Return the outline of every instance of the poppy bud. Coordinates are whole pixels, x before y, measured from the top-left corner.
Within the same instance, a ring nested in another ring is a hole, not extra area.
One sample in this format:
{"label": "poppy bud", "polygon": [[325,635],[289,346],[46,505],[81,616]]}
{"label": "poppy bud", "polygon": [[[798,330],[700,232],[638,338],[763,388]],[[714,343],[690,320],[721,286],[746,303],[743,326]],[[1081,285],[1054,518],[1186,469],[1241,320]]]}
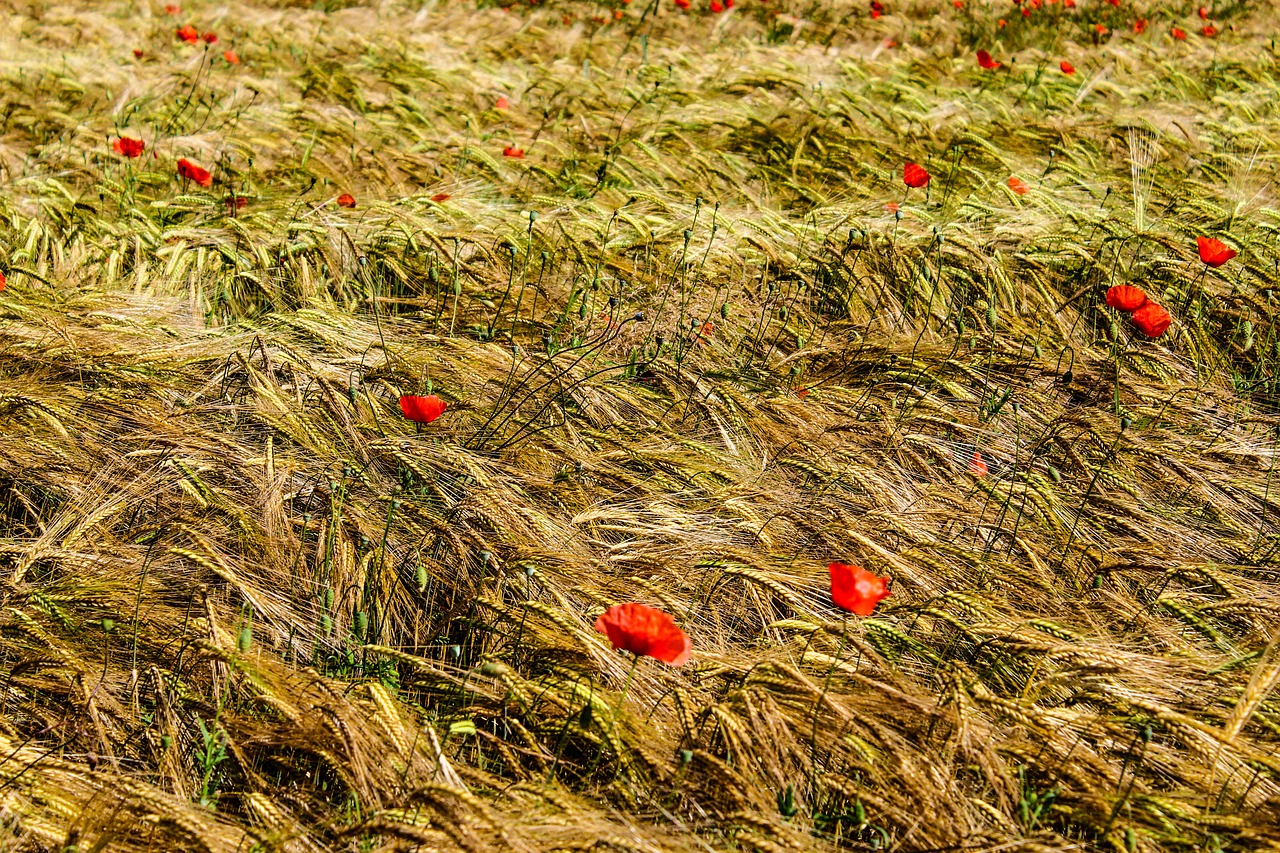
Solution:
{"label": "poppy bud", "polygon": [[997,319],[997,311],[994,305],[988,305],[987,312],[987,321],[989,328],[995,329]]}
{"label": "poppy bud", "polygon": [[247,654],[252,646],[252,629],[250,625],[245,625],[240,631],[237,642],[238,651],[242,654]]}
{"label": "poppy bud", "polygon": [[1093,589],[1100,589],[1103,584],[1103,579],[1101,575],[1095,575],[1092,580],[1092,585]]}
{"label": "poppy bud", "polygon": [[416,565],[415,578],[417,583],[419,592],[424,592],[428,582],[428,575],[425,566],[420,562]]}
{"label": "poppy bud", "polygon": [[113,620],[109,618],[103,618],[101,621],[101,627],[105,633],[112,633],[115,627],[115,624]]}
{"label": "poppy bud", "polygon": [[1056,467],[1049,465],[1048,470],[1051,480],[1056,484],[1061,483],[1061,475],[1059,471]]}
{"label": "poppy bud", "polygon": [[665,337],[660,334],[655,336],[655,343],[660,350],[665,344]]}
{"label": "poppy bud", "polygon": [[720,315],[722,319],[726,319],[729,315],[729,307],[727,302],[721,304],[720,311]]}
{"label": "poppy bud", "polygon": [[1073,380],[1073,373],[1071,370],[1067,370],[1067,371],[1063,373],[1061,378],[1063,384],[1070,384]]}
{"label": "poppy bud", "polygon": [[530,565],[526,565],[524,569],[525,574],[527,579],[532,580],[535,574],[535,570],[534,566]]}
{"label": "poppy bud", "polygon": [[580,712],[578,722],[580,727],[584,729],[589,729],[591,725],[593,716],[592,707],[590,703],[584,705]]}
{"label": "poppy bud", "polygon": [[691,230],[687,229],[683,231],[684,236],[684,240],[686,244],[691,241],[693,234]]}
{"label": "poppy bud", "polygon": [[688,749],[681,749],[679,752],[679,756],[681,764],[687,765],[693,760],[693,752]]}
{"label": "poppy bud", "polygon": [[160,744],[162,749],[167,750],[172,746],[172,737],[169,735],[162,735],[160,739]]}
{"label": "poppy bud", "polygon": [[331,588],[326,588],[324,595],[325,609],[330,610],[333,608],[334,600],[334,590]]}
{"label": "poppy bud", "polygon": [[353,629],[355,634],[358,638],[363,639],[368,628],[368,614],[364,611],[356,611],[354,618],[354,622]]}
{"label": "poppy bud", "polygon": [[1132,419],[1126,416],[1121,418],[1120,423],[1120,427],[1122,432],[1128,429],[1132,424]]}

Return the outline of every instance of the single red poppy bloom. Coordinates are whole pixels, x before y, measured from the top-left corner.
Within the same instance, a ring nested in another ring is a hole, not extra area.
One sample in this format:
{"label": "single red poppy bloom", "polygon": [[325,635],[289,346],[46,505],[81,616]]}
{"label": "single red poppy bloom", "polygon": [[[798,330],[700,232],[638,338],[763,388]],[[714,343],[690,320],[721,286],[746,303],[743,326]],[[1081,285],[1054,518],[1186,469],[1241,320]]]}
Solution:
{"label": "single red poppy bloom", "polygon": [[407,395],[401,396],[399,401],[401,410],[406,418],[417,423],[430,423],[440,417],[447,408],[447,403],[432,393],[425,396]]}
{"label": "single red poppy bloom", "polygon": [[921,188],[927,185],[930,180],[930,176],[925,168],[913,162],[907,162],[903,168],[903,180],[905,185],[911,188]]}
{"label": "single red poppy bloom", "polygon": [[185,179],[193,181],[203,187],[209,187],[212,183],[212,179],[211,175],[208,171],[186,159],[184,158],[178,160],[177,165],[178,174]]}
{"label": "single red poppy bloom", "polygon": [[968,471],[976,477],[986,477],[989,472],[988,464],[984,461],[980,452],[975,450],[968,467]]}
{"label": "single red poppy bloom", "polygon": [[1237,252],[1215,238],[1197,237],[1197,243],[1200,259],[1207,265],[1214,268],[1219,267],[1237,256]]}
{"label": "single red poppy bloom", "polygon": [[1133,32],[1136,34],[1140,34],[1144,32],[1148,24],[1147,18],[1138,18],[1133,25]]}
{"label": "single red poppy bloom", "polygon": [[345,193],[337,197],[336,202],[340,207],[352,209],[356,208],[356,201],[352,195]]}
{"label": "single red poppy bloom", "polygon": [[595,622],[595,630],[606,635],[615,650],[622,649],[638,656],[649,656],[673,666],[680,666],[688,661],[691,651],[691,642],[688,636],[676,625],[673,618],[663,611],[638,603],[625,603],[610,607]]}
{"label": "single red poppy bloom", "polygon": [[121,137],[113,143],[113,149],[120,154],[130,158],[135,158],[141,156],[145,149],[145,142],[140,139],[136,139],[128,137]]}
{"label": "single red poppy bloom", "polygon": [[4,290],[7,285],[7,280],[3,272],[0,272],[0,291]]}
{"label": "single red poppy bloom", "polygon": [[1105,34],[1107,31],[1107,27],[1101,23],[1096,23],[1095,26],[1095,31],[1099,34]]}
{"label": "single red poppy bloom", "polygon": [[1063,73],[1069,75],[1074,75],[1076,71],[1075,67],[1067,60],[1060,61],[1060,68]]}
{"label": "single red poppy bloom", "polygon": [[897,214],[899,212],[900,206],[897,202],[889,202],[884,205],[884,209],[889,213]]}
{"label": "single red poppy bloom", "polygon": [[1219,33],[1216,27],[1210,24],[1201,28],[1200,33],[1206,37],[1214,37]]}
{"label": "single red poppy bloom", "polygon": [[1025,18],[1029,18],[1031,15],[1031,9],[1028,7],[1024,7],[1021,11],[1021,15]]}
{"label": "single red poppy bloom", "polygon": [[1114,7],[1120,7],[1120,0],[1107,0],[1108,3]]}
{"label": "single red poppy bloom", "polygon": [[448,193],[441,192],[434,195],[430,198],[434,202],[440,203],[450,199],[451,195]]}
{"label": "single red poppy bloom", "polygon": [[233,65],[238,65],[241,61],[236,52],[232,50],[226,50],[223,55],[225,61]]}
{"label": "single red poppy bloom", "polygon": [[141,59],[145,54],[143,50],[139,49],[133,49],[132,52],[135,59]]}
{"label": "single red poppy bloom", "polygon": [[1172,37],[1176,40],[1185,40],[1187,36],[1186,32],[1179,28],[1173,27],[1171,31]]}
{"label": "single red poppy bloom", "polygon": [[203,34],[202,39],[208,44],[213,44],[218,41],[218,37],[215,32],[210,31]]}
{"label": "single red poppy bloom", "polygon": [[229,211],[234,214],[235,212],[244,208],[247,204],[247,198],[242,196],[229,196],[226,201]]}
{"label": "single red poppy bloom", "polygon": [[1167,311],[1157,303],[1148,301],[1132,313],[1132,318],[1136,326],[1147,336],[1151,338],[1158,338],[1166,331],[1171,324],[1171,317]]}
{"label": "single red poppy bloom", "polygon": [[1006,26],[1007,22],[1005,19],[999,19],[997,23],[998,28],[1002,29]]}
{"label": "single red poppy bloom", "polygon": [[711,0],[709,7],[713,13],[720,13],[724,11],[724,7],[720,0]]}
{"label": "single red poppy bloom", "polygon": [[954,8],[959,9],[963,9],[963,0],[953,0],[953,4]]}
{"label": "single red poppy bloom", "polygon": [[181,40],[189,44],[194,44],[198,43],[200,37],[198,32],[192,25],[186,25],[176,30],[176,37]]}
{"label": "single red poppy bloom", "polygon": [[991,70],[1001,67],[1001,62],[993,60],[992,56],[985,50],[979,50],[977,53],[977,60],[980,67],[984,69]]}
{"label": "single red poppy bloom", "polygon": [[810,394],[809,390],[805,387],[801,387],[796,390],[795,394],[798,398],[802,399],[806,398]]}
{"label": "single red poppy bloom", "polygon": [[1148,301],[1146,293],[1140,288],[1124,284],[1113,286],[1107,290],[1105,299],[1108,306],[1122,312],[1133,312]]}
{"label": "single red poppy bloom", "polygon": [[180,6],[176,4],[167,4],[164,8],[165,12],[170,15],[175,15],[179,14],[180,10]]}
{"label": "single red poppy bloom", "polygon": [[843,609],[860,616],[870,616],[879,602],[890,595],[888,588],[888,578],[881,578],[859,566],[833,562],[828,566],[831,582],[831,595],[834,603]]}
{"label": "single red poppy bloom", "polygon": [[690,6],[690,0],[675,0],[675,3],[679,8],[687,10]]}
{"label": "single red poppy bloom", "polygon": [[1075,0],[1064,0],[1064,8],[1075,8],[1076,4]]}
{"label": "single red poppy bloom", "polygon": [[1029,187],[1016,176],[1011,176],[1008,180],[1007,185],[1015,194],[1024,195],[1029,192]]}
{"label": "single red poppy bloom", "polygon": [[510,146],[506,146],[503,150],[503,156],[516,159],[523,159],[525,154],[523,149]]}
{"label": "single red poppy bloom", "polygon": [[509,99],[505,96],[500,96],[495,103],[495,109],[502,110],[508,109],[509,105]]}
{"label": "single red poppy bloom", "polygon": [[1198,9],[1198,14],[1201,19],[1206,20],[1208,19],[1209,13],[1207,7],[1201,5]]}

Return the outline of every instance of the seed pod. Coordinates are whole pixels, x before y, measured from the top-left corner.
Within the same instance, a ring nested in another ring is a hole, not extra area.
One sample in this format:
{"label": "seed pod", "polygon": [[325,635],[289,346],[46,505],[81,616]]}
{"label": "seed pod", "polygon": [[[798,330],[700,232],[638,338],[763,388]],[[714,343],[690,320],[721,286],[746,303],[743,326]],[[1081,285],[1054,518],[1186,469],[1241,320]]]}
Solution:
{"label": "seed pod", "polygon": [[958,315],[957,316],[954,321],[954,324],[958,335],[963,335],[965,330],[965,325],[962,317]]}
{"label": "seed pod", "polygon": [[986,311],[988,327],[993,330],[995,329],[997,318],[997,311],[994,304],[989,304]]}
{"label": "seed pod", "polygon": [[788,316],[788,309],[786,305],[779,307],[778,313],[779,319],[786,320]]}
{"label": "seed pod", "polygon": [[109,634],[113,632],[115,627],[114,619],[106,618],[101,619],[101,626],[104,632]]}

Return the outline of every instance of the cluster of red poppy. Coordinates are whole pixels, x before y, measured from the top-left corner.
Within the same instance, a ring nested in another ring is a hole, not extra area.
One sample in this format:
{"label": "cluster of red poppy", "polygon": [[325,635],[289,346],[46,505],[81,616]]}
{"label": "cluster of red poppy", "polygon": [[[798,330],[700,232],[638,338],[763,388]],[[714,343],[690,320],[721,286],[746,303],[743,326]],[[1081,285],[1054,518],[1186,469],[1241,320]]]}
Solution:
{"label": "cluster of red poppy", "polygon": [[[708,8],[712,13],[720,13],[733,8],[735,4],[735,0],[710,0]],[[691,6],[690,0],[674,0],[675,5],[682,10],[688,10]]]}

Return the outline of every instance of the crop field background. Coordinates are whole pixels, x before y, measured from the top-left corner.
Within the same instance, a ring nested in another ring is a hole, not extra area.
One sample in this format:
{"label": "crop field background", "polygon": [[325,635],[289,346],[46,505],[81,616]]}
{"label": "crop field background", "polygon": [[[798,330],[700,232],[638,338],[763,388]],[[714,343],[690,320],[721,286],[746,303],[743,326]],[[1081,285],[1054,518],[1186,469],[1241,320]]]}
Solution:
{"label": "crop field background", "polygon": [[[1280,16],[1269,2],[1214,3],[1003,0],[743,0],[717,13],[704,0],[544,1],[192,2],[0,0],[0,711],[0,851],[1065,851],[1256,851],[1280,845],[1280,482],[1277,465],[1280,266]],[[592,624],[610,605],[635,601],[666,610],[692,640],[692,657],[680,667],[615,651]],[[891,578],[891,595],[865,618],[833,604],[826,565],[836,560]],[[1156,339],[1104,299],[1120,283],[1140,287],[1173,318]],[[403,394],[439,396],[449,408],[430,424],[405,419]],[[1239,254],[1216,268],[1201,262],[1196,238],[1217,238]],[[927,187],[904,186],[904,163],[929,171]]]}

